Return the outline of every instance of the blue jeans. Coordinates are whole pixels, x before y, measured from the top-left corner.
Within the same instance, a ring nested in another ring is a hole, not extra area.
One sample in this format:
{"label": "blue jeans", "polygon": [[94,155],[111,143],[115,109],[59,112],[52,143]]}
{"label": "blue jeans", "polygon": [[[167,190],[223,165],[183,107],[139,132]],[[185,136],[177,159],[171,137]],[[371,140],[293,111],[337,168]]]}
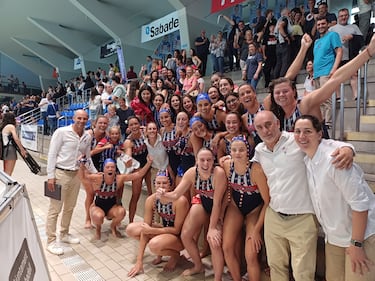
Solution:
{"label": "blue jeans", "polygon": [[224,57],[215,57],[215,61],[216,71],[220,73],[224,73]]}
{"label": "blue jeans", "polygon": [[55,117],[51,117],[53,118],[48,118],[48,124],[49,130],[49,134],[52,135],[57,128],[57,118]]}
{"label": "blue jeans", "polygon": [[257,79],[252,78],[252,79],[247,80],[247,83],[251,85],[255,90],[259,81],[259,78]]}

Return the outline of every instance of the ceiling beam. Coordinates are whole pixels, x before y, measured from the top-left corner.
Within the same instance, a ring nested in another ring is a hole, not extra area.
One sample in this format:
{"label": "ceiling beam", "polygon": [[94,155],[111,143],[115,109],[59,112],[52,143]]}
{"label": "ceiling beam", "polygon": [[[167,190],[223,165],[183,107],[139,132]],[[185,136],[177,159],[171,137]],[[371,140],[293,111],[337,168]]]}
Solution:
{"label": "ceiling beam", "polygon": [[84,55],[98,46],[83,37],[81,32],[77,31],[67,28],[60,24],[40,19],[33,18],[28,16],[28,20],[36,26],[58,42],[63,46],[69,50],[76,55],[84,57]]}
{"label": "ceiling beam", "polygon": [[73,67],[73,60],[62,55],[47,46],[34,41],[12,37],[11,39],[21,46],[28,50],[42,59],[52,66],[57,67],[61,70],[64,71],[71,71]]}

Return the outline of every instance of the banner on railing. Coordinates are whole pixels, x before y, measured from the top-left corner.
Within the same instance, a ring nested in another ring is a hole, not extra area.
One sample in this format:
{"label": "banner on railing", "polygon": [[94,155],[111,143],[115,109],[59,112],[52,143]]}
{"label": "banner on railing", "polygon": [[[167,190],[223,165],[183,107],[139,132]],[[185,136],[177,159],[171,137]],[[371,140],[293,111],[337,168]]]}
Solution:
{"label": "banner on railing", "polygon": [[0,238],[0,247],[1,251],[0,260],[1,267],[0,274],[0,280],[20,280],[31,281],[35,280],[46,281],[50,280],[48,269],[45,259],[43,250],[37,230],[27,194],[23,194],[22,186],[17,186],[17,192],[8,199],[0,209]]}
{"label": "banner on railing", "polygon": [[38,149],[37,137],[38,135],[38,129],[37,125],[30,125],[22,124],[21,127],[21,132],[20,137],[22,145],[27,149],[34,150],[32,151],[37,151]]}

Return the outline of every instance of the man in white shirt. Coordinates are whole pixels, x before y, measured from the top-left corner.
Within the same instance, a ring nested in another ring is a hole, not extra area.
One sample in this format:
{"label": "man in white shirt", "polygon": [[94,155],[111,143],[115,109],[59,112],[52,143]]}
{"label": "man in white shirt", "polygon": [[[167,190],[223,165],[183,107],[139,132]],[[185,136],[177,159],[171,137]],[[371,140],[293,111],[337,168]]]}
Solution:
{"label": "man in white shirt", "polygon": [[[341,60],[340,67],[346,63],[350,60],[349,53],[349,41],[354,40],[358,40],[358,37],[355,38],[354,35],[363,36],[357,25],[353,24],[348,24],[349,14],[349,10],[345,8],[339,10],[338,15],[338,24],[335,25],[329,28],[329,31],[333,31],[338,33],[340,37],[342,45],[342,56]],[[350,84],[352,89],[353,101],[357,96],[357,76],[356,74],[351,77]]]}
{"label": "man in white shirt", "polygon": [[[291,259],[294,281],[315,281],[317,239],[318,229],[313,207],[309,194],[306,176],[306,168],[304,164],[304,154],[294,140],[294,134],[279,130],[280,126],[278,118],[270,111],[262,111],[257,113],[254,122],[255,127],[263,142],[256,147],[254,157],[251,161],[260,163],[266,176],[271,199],[265,215],[264,232],[268,261],[271,271],[271,279],[279,281],[289,281],[289,260]],[[353,157],[353,151],[349,148],[342,147],[334,161],[340,165]],[[350,157],[342,158],[344,154]]]}
{"label": "man in white shirt", "polygon": [[63,248],[56,242],[56,229],[58,217],[62,210],[60,232],[60,241],[71,244],[78,244],[80,239],[69,234],[69,228],[73,212],[77,199],[80,187],[80,181],[78,173],[80,159],[87,160],[87,167],[91,173],[96,173],[97,171],[92,163],[90,154],[91,148],[91,135],[85,131],[85,127],[88,120],[88,114],[83,110],[77,110],[73,116],[74,123],[69,126],[58,128],[54,133],[51,139],[47,165],[48,183],[48,189],[53,192],[55,184],[59,184],[62,186],[61,193],[61,200],[50,199],[50,204],[48,212],[46,225],[47,239],[47,250],[53,254],[60,255],[64,253]]}

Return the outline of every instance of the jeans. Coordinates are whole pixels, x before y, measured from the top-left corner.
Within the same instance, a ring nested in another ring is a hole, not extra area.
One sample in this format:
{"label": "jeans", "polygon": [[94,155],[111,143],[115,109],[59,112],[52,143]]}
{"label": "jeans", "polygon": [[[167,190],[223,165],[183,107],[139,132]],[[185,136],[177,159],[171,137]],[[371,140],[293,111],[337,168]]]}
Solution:
{"label": "jeans", "polygon": [[276,49],[276,64],[274,70],[274,78],[284,77],[290,65],[290,55],[291,49],[289,44],[288,43],[285,43],[281,44],[277,44]]}
{"label": "jeans", "polygon": [[222,73],[220,74],[224,73],[224,57],[216,57],[215,60],[215,64],[217,68],[216,67],[217,72]]}
{"label": "jeans", "polygon": [[252,79],[247,80],[247,83],[251,85],[255,90],[259,81],[259,78],[257,79],[252,78]]}
{"label": "jeans", "polygon": [[57,118],[55,117],[49,117],[48,120],[49,134],[52,135],[57,128]]}

